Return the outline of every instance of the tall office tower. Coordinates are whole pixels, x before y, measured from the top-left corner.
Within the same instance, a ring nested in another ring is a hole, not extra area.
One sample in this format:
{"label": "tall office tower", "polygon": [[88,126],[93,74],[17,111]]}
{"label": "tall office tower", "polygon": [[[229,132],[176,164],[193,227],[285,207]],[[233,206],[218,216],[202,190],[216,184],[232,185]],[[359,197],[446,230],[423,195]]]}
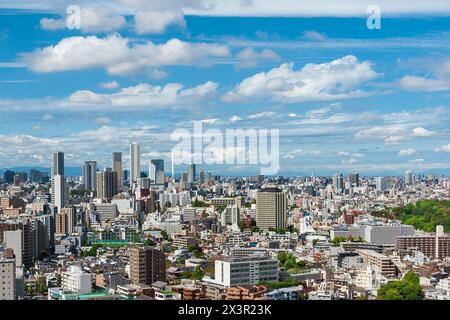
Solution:
{"label": "tall office tower", "polygon": [[156,167],[152,162],[149,166],[149,170],[148,177],[150,180],[152,184],[154,184],[156,180]]}
{"label": "tall office tower", "polygon": [[113,152],[112,157],[113,166],[112,168],[113,170],[116,174],[117,180],[117,184],[116,188],[117,192],[121,192],[119,191],[121,190],[123,185],[122,170],[122,153],[120,152]]}
{"label": "tall office tower", "polygon": [[164,160],[160,159],[152,159],[151,162],[149,173],[149,178],[154,181],[155,184],[164,184]]}
{"label": "tall office tower", "polygon": [[140,247],[131,248],[129,252],[130,270],[130,279],[133,284],[143,284],[150,285],[157,281],[165,281],[165,256],[163,250],[148,246],[144,246]]}
{"label": "tall office tower", "polygon": [[359,187],[359,173],[355,171],[356,172],[351,172],[349,175],[349,181],[352,187]]}
{"label": "tall office tower", "polygon": [[186,171],[182,173],[182,175],[181,179],[184,183],[188,182],[188,171],[187,173]]}
{"label": "tall office tower", "polygon": [[67,208],[62,208],[60,213],[55,216],[56,234],[70,234],[74,232],[74,229],[76,225],[76,212],[74,207],[65,207]]}
{"label": "tall office tower", "polygon": [[104,171],[97,172],[97,198],[102,199],[112,199],[117,193],[117,188],[116,190],[117,182],[117,177],[115,172],[110,168],[105,168]]}
{"label": "tall office tower", "polygon": [[95,190],[96,186],[97,165],[96,161],[85,161],[83,162],[82,171],[82,182],[86,190]]}
{"label": "tall office tower", "polygon": [[387,187],[386,182],[386,178],[384,177],[377,177],[376,180],[376,190],[380,192],[384,192],[385,191]]}
{"label": "tall office tower", "polygon": [[59,151],[53,154],[53,162],[52,171],[51,173],[52,177],[58,174],[59,175],[64,176],[64,153]]}
{"label": "tall office tower", "polygon": [[130,145],[130,182],[136,182],[139,177],[140,179],[140,146],[138,143],[134,142]]}
{"label": "tall office tower", "polygon": [[129,170],[123,170],[122,173],[123,178],[122,183],[125,182],[127,182],[129,179]]}
{"label": "tall office tower", "polygon": [[202,185],[205,181],[205,173],[203,169],[201,169],[199,176],[199,181]]}
{"label": "tall office tower", "polygon": [[196,165],[194,164],[190,164],[188,168],[188,174],[187,181],[188,183],[192,183],[195,182],[196,178]]}
{"label": "tall office tower", "polygon": [[334,176],[333,177],[333,187],[339,191],[342,191],[344,187],[343,178],[342,173],[338,173]]}
{"label": "tall office tower", "polygon": [[52,196],[52,204],[56,207],[56,211],[54,212],[60,212],[60,210],[66,206],[69,202],[69,194],[68,185],[63,175],[55,174],[57,175],[54,175],[51,182]]}
{"label": "tall office tower", "polygon": [[405,173],[405,183],[408,185],[412,185],[414,182],[413,174],[412,171],[408,170]]}
{"label": "tall office tower", "polygon": [[266,231],[270,228],[279,229],[286,227],[287,197],[285,193],[280,190],[280,189],[273,186],[269,186],[258,190],[256,198],[256,218],[257,226],[261,229]]}

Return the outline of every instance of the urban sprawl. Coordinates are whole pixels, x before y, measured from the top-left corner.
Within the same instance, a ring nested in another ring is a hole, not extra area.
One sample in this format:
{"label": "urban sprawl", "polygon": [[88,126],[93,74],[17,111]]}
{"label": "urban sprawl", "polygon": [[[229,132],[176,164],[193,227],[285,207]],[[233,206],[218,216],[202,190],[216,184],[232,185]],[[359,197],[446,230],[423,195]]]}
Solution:
{"label": "urban sprawl", "polygon": [[51,174],[32,169],[27,172],[4,171],[1,181],[0,204],[0,300],[271,300],[410,299],[450,300],[450,177],[406,171],[404,176],[373,177],[354,172],[344,176],[340,173],[330,177],[221,177],[192,164],[178,177],[165,171],[163,159],[152,159],[148,170],[142,171],[140,145],[133,142],[130,146],[130,167],[124,170],[121,151],[112,153],[111,167],[100,171],[96,161],[83,161],[81,177],[64,175],[64,152],[54,152]]}

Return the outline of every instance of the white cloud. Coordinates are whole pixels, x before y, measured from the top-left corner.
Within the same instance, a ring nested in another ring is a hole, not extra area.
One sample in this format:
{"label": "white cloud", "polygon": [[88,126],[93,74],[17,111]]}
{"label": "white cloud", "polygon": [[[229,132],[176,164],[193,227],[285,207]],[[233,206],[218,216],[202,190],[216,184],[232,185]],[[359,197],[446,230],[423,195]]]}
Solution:
{"label": "white cloud", "polygon": [[398,155],[401,156],[413,156],[418,154],[417,150],[410,148],[406,148],[408,149],[403,149],[399,151]]}
{"label": "white cloud", "polygon": [[207,65],[209,58],[230,57],[228,46],[205,43],[189,43],[174,38],[162,44],[156,44],[149,42],[135,44],[117,34],[102,38],[96,36],[76,37],[71,37],[63,39],[55,45],[36,50],[30,53],[21,54],[22,61],[26,62],[31,70],[35,72],[53,72],[94,68],[104,68],[110,74],[122,75],[141,71],[146,68],[157,68],[172,65]]}
{"label": "white cloud", "polygon": [[414,159],[409,161],[409,163],[415,164],[419,164],[424,162],[424,159],[422,158],[417,158],[419,159]]}
{"label": "white cloud", "polygon": [[217,89],[217,84],[213,82],[209,81],[194,87],[183,89],[183,85],[176,83],[170,83],[163,86],[153,86],[146,83],[142,83],[135,86],[124,88],[117,92],[109,94],[103,94],[97,93],[87,90],[82,90],[74,92],[67,100],[61,103],[63,107],[70,108],[74,108],[82,106],[89,106],[96,109],[107,109],[112,107],[121,108],[136,108],[174,106],[185,104],[189,105],[208,97],[214,94]]}
{"label": "white cloud", "polygon": [[234,102],[246,100],[250,98],[259,99],[270,99],[274,101],[285,102],[312,101],[319,101],[339,99],[345,99],[366,96],[369,94],[356,88],[371,80],[375,79],[381,75],[372,70],[372,64],[367,61],[359,62],[356,57],[350,55],[327,63],[319,64],[310,63],[304,66],[301,70],[297,71],[293,69],[293,64],[284,63],[280,67],[271,69],[267,72],[262,72],[245,79],[223,97],[223,101]]}
{"label": "white cloud", "polygon": [[233,123],[243,120],[242,119],[242,118],[238,116],[234,115],[228,120]]}
{"label": "white cloud", "polygon": [[104,125],[108,125],[111,124],[111,119],[107,117],[99,117],[95,119],[95,121],[96,123],[104,126]]}
{"label": "white cloud", "polygon": [[260,62],[265,61],[277,61],[281,58],[274,51],[267,49],[263,49],[259,52],[252,48],[247,47],[241,51],[236,54],[236,58],[238,59],[237,68],[251,68],[257,66]]}
{"label": "white cloud", "polygon": [[430,92],[443,91],[450,90],[450,82],[445,80],[433,79],[407,75],[405,76],[397,82],[398,87],[405,90],[410,91],[426,91]]}
{"label": "white cloud", "polygon": [[342,160],[342,164],[344,164],[351,165],[356,164],[360,162],[360,160],[352,158],[347,160]]}
{"label": "white cloud", "polygon": [[441,147],[435,149],[434,151],[437,152],[449,153],[450,155],[450,143],[447,145],[445,145]]}
{"label": "white cloud", "polygon": [[325,34],[315,31],[304,31],[302,35],[302,36],[305,40],[314,41],[325,41],[327,38]]}
{"label": "white cloud", "polygon": [[117,81],[113,80],[114,81],[106,82],[99,83],[99,87],[106,89],[116,89],[120,87],[120,85]]}
{"label": "white cloud", "polygon": [[349,152],[341,151],[340,150],[337,154],[337,156],[348,156],[351,154]]}
{"label": "white cloud", "polygon": [[274,116],[275,114],[275,112],[269,111],[264,111],[259,113],[258,113],[248,116],[248,119],[255,120],[253,119],[269,118]]}
{"label": "white cloud", "polygon": [[417,127],[412,130],[412,135],[415,137],[428,137],[436,135],[436,132],[431,131],[421,127]]}
{"label": "white cloud", "polygon": [[45,114],[42,116],[42,120],[47,121],[54,120],[54,116],[50,114]]}
{"label": "white cloud", "polygon": [[290,159],[294,159],[298,157],[299,155],[303,154],[303,150],[301,149],[296,149],[291,151],[283,153],[282,158]]}
{"label": "white cloud", "polygon": [[180,10],[176,10],[172,11],[137,11],[134,18],[135,22],[135,29],[138,34],[159,34],[164,33],[169,26],[177,26],[181,28],[184,28],[186,24],[184,18],[183,12]]}
{"label": "white cloud", "polygon": [[[82,32],[97,33],[106,33],[119,30],[126,26],[126,21],[124,17],[118,14],[111,8],[107,6],[101,5],[102,6],[90,7],[81,7],[81,15],[80,19]],[[48,18],[44,18],[40,20],[41,28],[47,30],[54,30],[66,28],[66,22],[65,18],[58,19]]]}

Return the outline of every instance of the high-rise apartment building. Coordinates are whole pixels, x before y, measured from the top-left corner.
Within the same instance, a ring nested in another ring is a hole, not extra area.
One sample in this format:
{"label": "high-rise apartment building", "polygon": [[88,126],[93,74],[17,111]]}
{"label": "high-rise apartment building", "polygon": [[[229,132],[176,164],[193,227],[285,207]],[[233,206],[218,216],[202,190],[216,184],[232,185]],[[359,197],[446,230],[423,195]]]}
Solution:
{"label": "high-rise apartment building", "polygon": [[95,161],[85,161],[83,162],[82,171],[82,182],[86,190],[95,190],[96,186],[97,168],[97,162]]}
{"label": "high-rise apartment building", "polygon": [[194,164],[190,164],[188,168],[187,178],[187,182],[190,183],[191,183],[195,182],[196,178],[196,165]]}
{"label": "high-rise apartment building", "polygon": [[349,175],[349,181],[352,187],[359,187],[359,173],[355,171],[356,172],[351,172]]}
{"label": "high-rise apartment building", "polygon": [[52,177],[58,174],[59,175],[64,176],[64,153],[59,151],[53,154],[53,160],[52,171],[51,173]]}
{"label": "high-rise apartment building", "polygon": [[139,143],[135,142],[133,142],[130,146],[130,181],[135,182],[139,177],[140,179],[140,147]]}
{"label": "high-rise apartment building", "polygon": [[163,251],[154,247],[148,246],[143,246],[141,247],[137,247],[130,249],[130,280],[135,284],[143,284],[150,285],[157,281],[165,281],[166,278],[165,273],[165,256]]}
{"label": "high-rise apartment building", "polygon": [[55,208],[55,212],[60,212],[61,208],[65,207],[69,202],[69,194],[68,185],[64,176],[57,174],[53,176],[51,183],[51,187],[52,191],[51,193],[52,199],[52,203],[56,209]]}
{"label": "high-rise apartment building", "polygon": [[112,168],[116,175],[117,184],[116,189],[118,193],[121,189],[123,185],[123,178],[122,153],[120,152],[113,152],[112,157]]}
{"label": "high-rise apartment building", "polygon": [[76,212],[74,207],[67,207],[61,209],[59,214],[55,215],[55,224],[56,234],[70,234],[74,232],[74,229],[76,225]]}
{"label": "high-rise apartment building", "polygon": [[149,170],[149,177],[154,184],[164,184],[164,160],[162,159],[152,159],[151,162]]}
{"label": "high-rise apartment building", "polygon": [[377,177],[376,180],[376,190],[380,192],[384,192],[387,188],[386,178],[384,177]]}
{"label": "high-rise apartment building", "polygon": [[256,219],[257,225],[260,229],[264,230],[268,230],[270,228],[277,229],[286,228],[287,195],[278,188],[274,187],[267,187],[261,189],[257,192],[256,201]]}
{"label": "high-rise apartment building", "polygon": [[110,168],[105,168],[104,171],[97,172],[97,198],[102,199],[109,199],[113,198],[113,196],[117,194],[117,177],[115,172]]}

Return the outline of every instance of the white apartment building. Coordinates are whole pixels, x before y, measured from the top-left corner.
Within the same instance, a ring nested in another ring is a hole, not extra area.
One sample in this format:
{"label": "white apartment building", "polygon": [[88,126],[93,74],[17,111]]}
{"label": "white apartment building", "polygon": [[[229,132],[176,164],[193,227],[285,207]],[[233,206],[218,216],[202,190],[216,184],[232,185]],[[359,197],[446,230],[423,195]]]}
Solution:
{"label": "white apartment building", "polygon": [[78,266],[70,266],[67,271],[61,273],[61,286],[66,290],[80,294],[87,294],[92,292],[92,284],[91,275],[87,273],[83,273],[82,269]]}
{"label": "white apartment building", "polygon": [[277,260],[266,256],[252,255],[254,256],[240,257],[225,257],[221,260],[215,260],[215,277],[214,282],[217,284],[223,285],[228,287],[240,285],[254,285],[259,283],[262,281],[278,281],[279,277],[278,264]]}

